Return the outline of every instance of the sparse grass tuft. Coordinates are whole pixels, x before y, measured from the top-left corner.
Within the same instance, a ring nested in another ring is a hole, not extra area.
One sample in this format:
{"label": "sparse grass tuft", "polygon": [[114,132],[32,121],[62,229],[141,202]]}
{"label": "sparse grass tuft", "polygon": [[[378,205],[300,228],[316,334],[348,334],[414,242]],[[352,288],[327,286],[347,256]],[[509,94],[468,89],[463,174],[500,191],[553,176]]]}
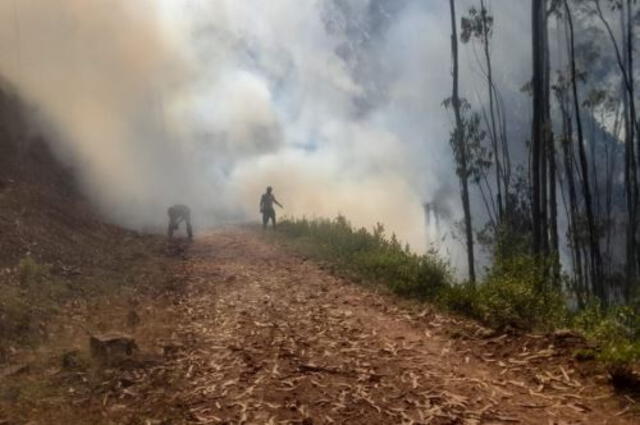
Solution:
{"label": "sparse grass tuft", "polygon": [[20,260],[15,270],[17,284],[8,282],[0,285],[3,295],[0,299],[0,341],[4,342],[33,344],[43,336],[45,327],[43,321],[48,315],[54,312],[58,306],[52,301],[55,295],[61,291],[62,282],[52,278],[49,267],[37,262],[29,255]]}
{"label": "sparse grass tuft", "polygon": [[46,279],[49,275],[49,267],[38,263],[30,256],[28,255],[19,261],[17,269],[18,273],[18,278],[21,285],[25,287],[39,283]]}
{"label": "sparse grass tuft", "polygon": [[281,222],[278,233],[295,243],[296,248],[310,255],[333,263],[344,272],[358,276],[369,282],[383,283],[396,293],[405,296],[420,299],[433,299],[442,289],[450,284],[452,278],[448,264],[432,252],[422,255],[412,253],[407,246],[403,247],[394,235],[386,237],[383,225],[379,224],[370,232],[364,228],[356,229],[341,215],[332,220],[326,219],[309,220],[305,219],[291,219]]}

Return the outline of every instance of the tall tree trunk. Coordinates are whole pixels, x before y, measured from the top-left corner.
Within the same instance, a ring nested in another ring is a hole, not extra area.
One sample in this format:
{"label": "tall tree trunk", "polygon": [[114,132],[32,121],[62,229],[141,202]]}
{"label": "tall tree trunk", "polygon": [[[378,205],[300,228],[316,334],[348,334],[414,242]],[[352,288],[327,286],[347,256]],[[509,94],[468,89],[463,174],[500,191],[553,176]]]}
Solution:
{"label": "tall tree trunk", "polygon": [[560,282],[560,270],[559,247],[558,227],[557,222],[558,213],[557,200],[557,167],[555,151],[553,140],[553,136],[551,136],[548,147],[549,179],[549,225],[550,247],[550,252],[552,263],[552,271],[553,283],[558,286]]}
{"label": "tall tree trunk", "polygon": [[[549,217],[548,204],[548,149],[547,127],[546,118],[546,101],[543,100],[543,106],[544,110],[542,126],[543,126],[543,135],[539,162],[540,160],[540,215],[540,233],[541,251],[546,258],[549,253],[549,242],[548,221]],[[547,97],[543,95],[543,99]]]}
{"label": "tall tree trunk", "polygon": [[[578,229],[579,217],[579,207],[576,186],[576,174],[574,170],[575,159],[573,149],[573,128],[570,103],[570,98],[568,94],[568,86],[565,86],[565,81],[561,80],[559,85],[559,89],[556,93],[558,104],[560,108],[562,119],[562,129],[563,133],[561,143],[566,181],[569,194],[569,233],[570,243],[572,250],[572,254],[574,261],[574,271],[576,282],[575,289],[578,302],[580,307],[584,306],[585,295],[587,285],[585,280],[587,275],[583,260],[582,243]],[[570,51],[569,39],[570,39],[567,21],[566,18],[563,23],[564,33],[564,41],[567,51]]]}
{"label": "tall tree trunk", "polygon": [[568,0],[564,2],[569,26],[570,44],[571,80],[578,138],[578,143],[579,161],[582,174],[582,188],[585,205],[589,237],[589,248],[591,261],[592,273],[591,279],[595,295],[605,304],[608,302],[602,277],[602,264],[599,246],[599,242],[593,210],[593,206],[589,178],[589,169],[585,150],[582,123],[580,113],[580,105],[578,96],[577,81],[577,75],[575,55],[575,43],[573,21],[570,9],[568,4]]}
{"label": "tall tree trunk", "polygon": [[597,144],[596,119],[595,118],[596,114],[595,105],[591,105],[588,116],[590,117],[589,122],[589,156],[590,168],[593,181],[592,185],[594,194],[594,213],[597,221],[601,220],[601,196],[600,179],[598,171]]}
{"label": "tall tree trunk", "polygon": [[[559,285],[560,281],[560,270],[559,247],[558,228],[557,221],[558,217],[557,196],[557,168],[554,135],[552,129],[551,106],[551,69],[549,47],[549,35],[547,22],[545,22],[545,27],[544,31],[545,37],[544,43],[545,59],[545,124],[546,144],[548,168],[549,208],[549,231],[550,257],[552,261],[552,278],[554,285]],[[546,12],[544,18],[548,20]]]}
{"label": "tall tree trunk", "polygon": [[508,216],[510,205],[509,193],[511,178],[511,165],[508,140],[507,137],[507,128],[505,108],[503,100],[499,92],[494,85],[494,93],[497,101],[496,104],[496,108],[497,118],[499,125],[500,142],[502,146],[502,157],[503,179],[505,201],[504,203],[506,213]]}
{"label": "tall tree trunk", "polygon": [[487,10],[485,7],[484,0],[480,0],[481,10],[482,33],[483,39],[484,51],[487,68],[488,91],[489,99],[489,111],[491,127],[491,136],[494,155],[494,159],[496,166],[496,183],[497,193],[498,215],[498,222],[501,223],[504,215],[503,192],[502,183],[503,185],[503,171],[500,157],[498,132],[496,123],[494,91],[492,67],[490,52],[490,42],[489,33],[490,29],[487,20]]}
{"label": "tall tree trunk", "polygon": [[459,79],[458,48],[458,43],[455,6],[455,0],[450,0],[451,19],[452,31],[451,37],[453,66],[453,75],[452,104],[455,116],[456,128],[454,134],[456,139],[455,142],[459,150],[460,161],[458,174],[460,179],[461,187],[461,194],[464,214],[467,249],[469,280],[472,284],[476,284],[473,239],[472,223],[470,206],[468,182],[468,167],[467,160],[466,143],[464,139],[464,126],[462,120],[460,108],[461,104],[459,96],[459,89],[458,85]]}
{"label": "tall tree trunk", "polygon": [[626,39],[627,41],[626,49],[627,53],[627,64],[628,86],[630,109],[630,114],[632,125],[630,126],[631,136],[632,140],[636,132],[638,137],[636,145],[636,153],[637,155],[636,164],[640,164],[640,131],[638,128],[638,119],[636,115],[635,100],[634,67],[634,34],[633,30],[634,26],[634,17],[632,12],[633,8],[633,4],[632,0],[627,0],[627,7],[626,11],[627,15],[626,21],[627,35]]}
{"label": "tall tree trunk", "polygon": [[543,30],[545,18],[545,9],[544,0],[532,0],[532,38],[533,72],[532,84],[533,88],[533,111],[531,147],[532,151],[531,165],[532,191],[533,253],[538,255],[543,252],[543,223],[542,186],[541,164],[542,164],[544,140],[544,76],[545,72],[544,49],[544,35]]}
{"label": "tall tree trunk", "polygon": [[[562,137],[561,142],[562,154],[567,186],[569,194],[568,222],[568,234],[574,262],[575,288],[576,295],[579,307],[583,307],[586,293],[586,271],[583,261],[582,243],[578,229],[579,217],[579,210],[574,167],[575,160],[573,149],[573,128],[571,112],[570,99],[565,81],[561,78],[558,85],[559,89],[556,91],[557,101],[560,108],[562,119]],[[566,18],[563,22],[564,34],[563,40],[566,44],[567,51],[570,51],[569,34],[569,29]]]}
{"label": "tall tree trunk", "polygon": [[542,159],[546,178],[544,193],[545,207],[545,218],[544,233],[545,253],[549,256],[553,263],[553,278],[555,284],[556,282],[555,276],[559,275],[559,259],[557,256],[557,213],[556,180],[555,153],[554,148],[551,115],[550,83],[551,77],[551,72],[547,16],[547,0],[544,0],[545,18],[543,30],[544,38],[543,42],[544,60],[544,128],[545,154]]}
{"label": "tall tree trunk", "polygon": [[[579,288],[585,288],[581,247],[581,242],[577,228],[578,218],[578,206],[576,186],[573,168],[573,155],[572,142],[573,138],[571,117],[565,107],[563,106],[564,123],[565,133],[562,144],[565,172],[567,177],[567,184],[569,193],[570,213],[569,233],[572,240],[572,247],[574,255],[576,268],[575,272]],[[577,299],[581,300],[580,295]]]}

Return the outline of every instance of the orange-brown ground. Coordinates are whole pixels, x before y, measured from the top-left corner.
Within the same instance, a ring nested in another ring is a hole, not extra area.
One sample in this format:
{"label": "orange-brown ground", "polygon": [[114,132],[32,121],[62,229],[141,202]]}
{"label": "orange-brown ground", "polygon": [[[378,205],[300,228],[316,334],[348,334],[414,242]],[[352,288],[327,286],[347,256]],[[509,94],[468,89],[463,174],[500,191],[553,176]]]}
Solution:
{"label": "orange-brown ground", "polygon": [[[570,353],[583,342],[560,337],[492,334],[472,323],[432,311],[424,305],[412,304],[337,277],[321,266],[270,243],[255,231],[227,228],[199,238],[187,248],[185,241],[153,248],[146,257],[127,261],[142,261],[139,274],[146,277],[152,268],[165,267],[165,279],[178,286],[153,297],[140,294],[137,307],[142,323],[132,331],[142,350],[132,361],[116,367],[99,367],[86,360],[86,336],[76,331],[68,349],[80,350],[81,364],[66,368],[60,367],[61,350],[51,356],[53,367],[35,366],[11,379],[47,380],[57,388],[55,395],[34,395],[33,403],[21,402],[21,413],[10,409],[5,394],[0,394],[0,425],[12,424],[271,424],[640,424],[637,403],[630,397],[615,393],[594,365],[576,363]],[[72,306],[68,313],[119,331],[125,327],[126,306],[114,304],[111,308]]]}
{"label": "orange-brown ground", "polygon": [[[291,255],[250,231],[224,230],[199,239],[191,247],[186,266],[187,295],[177,307],[182,318],[176,325],[175,336],[182,347],[170,365],[182,378],[179,391],[164,395],[166,402],[180,405],[189,423],[268,424],[489,424],[511,423],[532,424],[639,424],[634,400],[614,393],[603,377],[572,361],[561,340],[524,335],[512,343],[510,335],[474,336],[474,325],[399,302],[396,298],[371,291],[331,275],[309,260]],[[139,394],[140,406],[145,404],[145,394]],[[136,393],[135,384],[129,390]]]}

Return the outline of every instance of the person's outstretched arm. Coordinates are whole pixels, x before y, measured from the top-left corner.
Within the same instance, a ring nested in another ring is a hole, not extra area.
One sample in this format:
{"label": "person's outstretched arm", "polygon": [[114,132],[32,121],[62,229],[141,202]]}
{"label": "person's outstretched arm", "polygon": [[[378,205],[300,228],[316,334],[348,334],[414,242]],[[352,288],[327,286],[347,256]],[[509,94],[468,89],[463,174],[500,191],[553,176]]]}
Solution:
{"label": "person's outstretched arm", "polygon": [[284,208],[276,199],[274,196],[273,199],[274,203],[280,207],[280,208]]}

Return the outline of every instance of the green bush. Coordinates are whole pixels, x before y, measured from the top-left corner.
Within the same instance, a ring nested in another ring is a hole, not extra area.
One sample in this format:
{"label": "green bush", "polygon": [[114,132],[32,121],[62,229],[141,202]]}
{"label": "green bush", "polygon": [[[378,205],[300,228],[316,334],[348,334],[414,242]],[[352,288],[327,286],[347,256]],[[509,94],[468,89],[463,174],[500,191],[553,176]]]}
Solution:
{"label": "green bush", "polygon": [[476,319],[480,318],[480,308],[478,304],[477,289],[472,285],[468,283],[462,283],[464,284],[453,285],[443,289],[438,295],[437,300],[438,304],[451,311],[459,313]]}
{"label": "green bush", "polygon": [[500,329],[511,328],[524,330],[553,328],[566,322],[567,312],[565,300],[559,290],[547,289],[542,290],[540,284],[541,268],[532,257],[524,256],[513,256],[506,260],[496,262],[489,271],[485,279],[476,287],[468,283],[452,286],[443,290],[438,297],[439,304],[450,310],[478,320],[491,327]]}
{"label": "green bush", "polygon": [[448,285],[451,280],[449,266],[433,252],[420,255],[411,252],[407,246],[402,246],[394,235],[386,238],[384,228],[380,223],[370,233],[366,228],[355,229],[342,215],[334,219],[286,219],[279,225],[280,233],[292,240],[301,249],[309,254],[331,262],[348,272],[356,274],[368,280],[383,283],[395,292],[404,296],[422,299],[434,298],[440,290]]}
{"label": "green bush", "polygon": [[592,301],[586,308],[576,314],[573,319],[573,326],[581,331],[590,339],[598,344],[597,358],[602,361],[612,370],[623,370],[627,365],[640,361],[640,309],[638,303],[627,306],[614,307],[608,310],[603,309],[598,301]]}
{"label": "green bush", "polygon": [[493,327],[502,328],[507,326],[520,329],[545,328],[552,328],[565,322],[567,313],[566,302],[559,289],[547,288],[543,289],[541,284],[542,268],[534,258],[529,256],[513,256],[506,260],[496,263],[490,271],[483,285],[479,287],[476,295],[477,299],[477,314],[481,320]]}

